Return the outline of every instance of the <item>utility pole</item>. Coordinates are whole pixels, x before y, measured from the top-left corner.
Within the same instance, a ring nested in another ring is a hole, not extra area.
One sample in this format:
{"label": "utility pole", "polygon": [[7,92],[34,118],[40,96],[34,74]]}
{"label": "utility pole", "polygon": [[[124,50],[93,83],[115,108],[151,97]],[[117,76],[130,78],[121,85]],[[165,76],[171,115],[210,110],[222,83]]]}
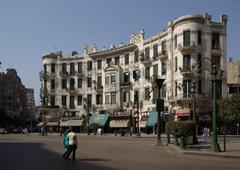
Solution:
{"label": "utility pole", "polygon": [[213,118],[212,124],[213,128],[212,143],[212,148],[214,152],[220,152],[220,147],[218,142],[217,133],[217,88],[216,90],[217,75],[218,73],[216,69],[216,65],[214,64],[212,67],[212,73],[213,77],[212,81],[213,85],[213,116],[212,114]]}

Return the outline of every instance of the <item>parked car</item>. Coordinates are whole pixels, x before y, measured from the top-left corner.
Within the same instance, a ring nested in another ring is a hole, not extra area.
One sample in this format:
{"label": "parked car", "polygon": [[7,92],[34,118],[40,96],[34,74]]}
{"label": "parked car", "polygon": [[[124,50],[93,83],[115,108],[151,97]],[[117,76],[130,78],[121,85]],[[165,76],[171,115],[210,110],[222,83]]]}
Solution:
{"label": "parked car", "polygon": [[0,128],[0,134],[7,134],[8,133],[6,129],[4,128]]}

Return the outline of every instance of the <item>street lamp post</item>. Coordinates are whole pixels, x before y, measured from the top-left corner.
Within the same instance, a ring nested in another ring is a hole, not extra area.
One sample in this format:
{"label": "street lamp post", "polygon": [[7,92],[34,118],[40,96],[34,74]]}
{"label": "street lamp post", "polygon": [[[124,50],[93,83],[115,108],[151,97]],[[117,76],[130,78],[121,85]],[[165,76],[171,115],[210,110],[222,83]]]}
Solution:
{"label": "street lamp post", "polygon": [[220,149],[217,136],[217,93],[216,95],[217,91],[216,86],[218,71],[217,73],[216,65],[214,64],[213,63],[212,70],[213,79],[212,77],[213,88],[213,113],[212,117],[213,115],[212,125],[213,129],[212,140],[212,148],[214,152],[220,152]]}
{"label": "street lamp post", "polygon": [[84,98],[85,104],[84,106],[86,111],[86,125],[87,135],[90,135],[89,124],[89,103],[87,99],[88,98]]}
{"label": "street lamp post", "polygon": [[193,112],[192,116],[192,120],[195,124],[195,135],[193,137],[193,144],[196,144],[197,142],[197,132],[198,134],[197,130],[197,126],[196,115],[196,95],[195,97],[196,91],[196,82],[197,81],[193,80],[192,85],[192,114]]}
{"label": "street lamp post", "polygon": [[166,79],[156,78],[155,77],[155,81],[157,85],[158,91],[158,97],[156,105],[157,113],[158,111],[157,122],[157,145],[160,145],[162,143],[161,138],[161,125],[162,127],[161,120],[161,112],[164,111],[164,100],[162,99],[161,98],[160,92],[162,85],[165,80]]}

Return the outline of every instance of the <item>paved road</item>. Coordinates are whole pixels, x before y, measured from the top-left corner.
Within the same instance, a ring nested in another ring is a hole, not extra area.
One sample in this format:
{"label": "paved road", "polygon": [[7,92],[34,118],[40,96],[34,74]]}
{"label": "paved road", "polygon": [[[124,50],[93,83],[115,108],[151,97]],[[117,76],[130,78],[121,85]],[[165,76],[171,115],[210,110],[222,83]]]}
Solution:
{"label": "paved road", "polygon": [[68,160],[68,161],[62,159],[62,154],[64,150],[61,137],[56,135],[49,136],[27,135],[0,135],[0,170],[46,170],[50,169],[55,170],[67,169],[71,170],[80,169],[100,169],[113,170],[117,169],[144,170],[158,169],[165,170],[191,169],[198,170],[214,170],[212,169],[223,170],[240,169],[239,159],[220,158],[192,155],[186,155],[178,153],[166,146],[155,146],[155,138],[136,138],[124,137],[102,136],[88,136],[78,135],[79,144],[77,152],[77,161]]}

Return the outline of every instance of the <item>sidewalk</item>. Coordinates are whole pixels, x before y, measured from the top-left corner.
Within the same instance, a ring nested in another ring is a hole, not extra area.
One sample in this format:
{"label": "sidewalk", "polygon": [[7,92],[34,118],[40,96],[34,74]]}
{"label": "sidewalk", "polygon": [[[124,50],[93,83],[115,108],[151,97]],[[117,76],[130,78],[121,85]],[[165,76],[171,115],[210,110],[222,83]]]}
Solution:
{"label": "sidewalk", "polygon": [[223,145],[223,138],[221,135],[218,139],[219,144],[220,146],[221,152],[213,152],[211,149],[211,139],[209,139],[210,142],[206,144],[191,145],[190,147],[188,144],[186,150],[184,150],[178,146],[177,146],[174,144],[169,144],[168,146],[174,150],[175,150],[183,154],[189,154],[207,156],[211,156],[218,157],[229,158],[240,159],[240,136],[227,136],[226,147],[226,152],[223,151],[224,146]]}

